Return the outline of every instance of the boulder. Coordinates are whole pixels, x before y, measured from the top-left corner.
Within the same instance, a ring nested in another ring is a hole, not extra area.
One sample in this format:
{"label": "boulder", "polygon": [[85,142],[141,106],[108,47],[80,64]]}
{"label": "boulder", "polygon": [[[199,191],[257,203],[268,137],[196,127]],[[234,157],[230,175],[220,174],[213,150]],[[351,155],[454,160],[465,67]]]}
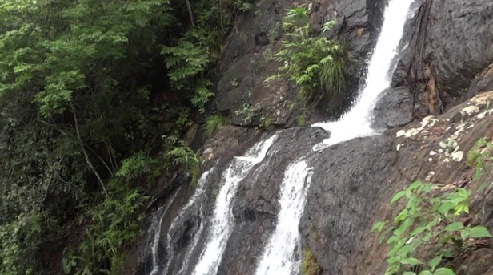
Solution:
{"label": "boulder", "polygon": [[413,121],[413,103],[412,96],[409,91],[408,87],[404,87],[394,88],[390,87],[384,91],[375,106],[373,113],[373,127],[381,129],[387,129],[397,127],[401,127]]}
{"label": "boulder", "polygon": [[312,185],[309,190],[305,210],[301,220],[300,228],[304,247],[310,247],[323,270],[323,274],[338,274],[353,275],[374,273],[356,273],[354,268],[357,264],[353,260],[358,253],[362,242],[373,217],[377,206],[382,203],[382,197],[388,192],[393,169],[392,164],[395,158],[391,138],[384,136],[373,136],[375,137],[360,138],[345,142],[328,148],[310,157],[308,162],[313,168]]}
{"label": "boulder", "polygon": [[445,0],[441,1],[421,0],[419,10],[414,19],[410,21],[406,28],[405,41],[411,41],[400,59],[396,72],[393,78],[393,86],[406,85],[412,87],[421,83],[427,83],[432,79],[435,83],[435,91],[426,91],[435,94],[425,99],[428,105],[440,105],[442,110],[461,102],[456,99],[463,97],[475,76],[482,72],[493,60],[493,2],[486,0]]}

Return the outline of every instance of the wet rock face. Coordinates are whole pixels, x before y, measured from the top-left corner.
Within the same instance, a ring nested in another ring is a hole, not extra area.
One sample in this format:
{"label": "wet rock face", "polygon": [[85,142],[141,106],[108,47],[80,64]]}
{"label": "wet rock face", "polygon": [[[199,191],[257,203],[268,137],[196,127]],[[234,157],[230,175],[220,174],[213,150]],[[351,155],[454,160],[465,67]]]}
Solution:
{"label": "wet rock face", "polygon": [[[282,24],[284,15],[287,10],[299,4],[294,1],[260,0],[253,5],[252,10],[244,14],[242,19],[232,31],[224,49],[217,84],[217,92],[215,104],[218,110],[222,112],[229,112],[233,124],[243,126],[257,126],[266,123],[277,126],[291,126],[295,124],[298,113],[291,108],[296,99],[297,87],[285,80],[274,80],[266,82],[267,78],[278,73],[279,63],[271,58],[279,50],[283,33]],[[330,21],[336,21],[339,25],[328,34],[330,39],[346,41],[356,61],[348,70],[356,77],[350,80],[349,90],[355,90],[359,81],[358,71],[365,66],[364,60],[367,54],[372,48],[378,34],[377,30],[381,23],[382,8],[384,0],[339,0],[333,1],[314,1],[311,5],[311,23],[315,34],[319,33],[324,23]],[[349,102],[350,98],[341,100],[334,109],[343,109],[343,105]]]}
{"label": "wet rock face", "polygon": [[[426,1],[420,0],[421,4],[416,17],[410,21],[406,29],[405,36],[410,43],[400,60],[399,65],[393,79],[393,86],[407,85],[412,86],[418,83],[425,83],[433,78],[436,82],[439,97],[443,100],[444,107],[456,104],[453,98],[465,95],[468,88],[471,84],[471,80],[492,62],[493,58],[493,2],[486,0],[460,0]],[[429,66],[430,73],[425,72]]]}
{"label": "wet rock face", "polygon": [[272,125],[284,125],[295,120],[291,118],[290,103],[295,101],[297,91],[285,81],[278,81],[264,82],[267,78],[277,73],[278,64],[271,59],[273,55],[279,46],[278,40],[282,37],[282,27],[283,13],[293,4],[288,1],[262,0],[254,4],[252,10],[244,14],[243,18],[233,30],[225,46],[221,60],[222,65],[217,88],[216,106],[219,111],[229,112],[233,125],[250,126],[259,126],[262,120],[269,119]]}
{"label": "wet rock face", "polygon": [[319,128],[293,128],[276,133],[280,136],[271,148],[273,155],[264,161],[264,164],[252,169],[251,173],[240,184],[233,207],[233,213],[235,217],[235,229],[228,242],[218,274],[222,275],[233,274],[253,274],[263,251],[263,249],[275,227],[279,210],[279,203],[278,205],[280,187],[284,176],[284,172],[289,164],[308,153],[314,145],[329,137],[328,133]]}
{"label": "wet rock face", "polygon": [[[403,205],[390,204],[390,198],[416,180],[420,180],[438,184],[436,188],[444,192],[451,192],[459,187],[466,187],[473,190],[470,216],[465,218],[470,219],[473,225],[481,224],[493,228],[493,183],[482,191],[477,191],[482,182],[491,183],[493,175],[489,174],[478,181],[471,179],[475,169],[466,164],[467,154],[479,139],[485,137],[489,140],[493,141],[493,92],[484,92],[462,104],[455,106],[441,116],[429,116],[421,121],[402,128],[388,131],[386,135],[356,139],[336,145],[310,157],[314,173],[305,211],[300,224],[303,247],[312,250],[323,270],[323,274],[347,274],[351,275],[368,274],[383,274],[386,267],[385,263],[386,247],[379,243],[377,234],[370,233],[370,229],[375,222],[394,218]],[[490,248],[485,249],[479,246],[454,263],[457,271],[466,272],[461,274],[489,274],[493,268],[491,262],[492,252]]]}
{"label": "wet rock face", "polygon": [[398,88],[389,88],[384,91],[382,97],[377,101],[373,115],[373,127],[380,129],[385,129],[403,126],[413,121],[413,101],[410,93],[407,87],[402,87]]}
{"label": "wet rock face", "polygon": [[356,274],[354,258],[358,251],[360,244],[374,214],[375,207],[380,203],[382,193],[387,191],[392,173],[392,164],[396,154],[392,149],[392,143],[390,138],[386,136],[376,136],[348,141],[328,148],[310,157],[308,162],[313,168],[312,184],[308,193],[307,202],[300,226],[304,247],[309,247],[314,253],[323,270],[323,274]]}
{"label": "wet rock face", "polygon": [[311,20],[313,31],[317,32],[321,30],[324,22],[333,21],[337,23],[336,27],[327,33],[330,39],[341,39],[349,42],[352,54],[362,61],[372,49],[375,41],[378,36],[378,32],[383,21],[383,9],[386,1],[382,0],[355,0],[347,1],[339,0],[335,1],[323,0],[313,4],[312,9],[312,20]]}
{"label": "wet rock face", "polygon": [[[265,244],[274,228],[277,219],[279,190],[283,177],[283,172],[289,164],[299,157],[308,153],[314,145],[329,137],[328,133],[321,128],[292,128],[278,132],[278,137],[264,161],[254,167],[240,184],[232,208],[235,223],[217,274],[253,274],[259,257]],[[200,193],[190,188],[176,196],[176,201],[168,200],[164,202],[171,205],[165,216],[158,211],[157,215],[164,217],[161,227],[159,242],[157,246],[159,273],[168,274],[191,274],[205,248],[212,223],[210,219],[214,214],[215,202],[223,181],[224,173],[235,156],[241,155],[259,139],[271,135],[251,128],[222,127],[206,145],[203,154],[204,162],[204,170],[210,170]],[[154,236],[150,234],[139,257],[140,269],[136,274],[148,275],[153,268],[152,252],[150,248],[154,240]],[[191,197],[194,193],[194,203],[189,205],[186,199]],[[156,232],[157,226],[150,231]],[[190,187],[185,183],[182,187]],[[168,209],[165,205],[162,209]]]}

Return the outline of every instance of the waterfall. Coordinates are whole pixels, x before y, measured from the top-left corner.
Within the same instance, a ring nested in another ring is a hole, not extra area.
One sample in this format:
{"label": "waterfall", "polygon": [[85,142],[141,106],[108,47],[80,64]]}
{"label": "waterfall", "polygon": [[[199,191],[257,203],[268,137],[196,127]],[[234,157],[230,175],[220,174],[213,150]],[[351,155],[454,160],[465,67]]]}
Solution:
{"label": "waterfall", "polygon": [[[166,265],[163,270],[162,274],[167,274],[170,265],[174,258],[174,249],[171,243],[172,242],[171,233],[174,232],[180,221],[181,222],[184,215],[190,211],[194,211],[192,209],[204,196],[206,186],[207,188],[207,183],[209,183],[208,176],[213,171],[215,167],[203,173],[198,181],[197,186],[192,196],[186,205],[182,209],[179,213],[173,220],[168,231],[167,238],[167,249],[170,255]],[[195,234],[191,246],[186,248],[187,250],[182,264],[182,268],[187,266],[190,257],[197,243],[202,231],[204,227],[204,223],[200,223],[199,228]],[[198,205],[199,209],[193,209],[199,212],[202,211],[202,207]],[[202,212],[198,215],[202,217]],[[181,271],[177,273],[181,275]]]}
{"label": "waterfall", "polygon": [[338,120],[334,122],[324,123],[317,123],[312,126],[317,127],[321,127],[331,132],[331,137],[323,142],[327,146],[317,146],[316,150],[321,147],[325,147],[358,137],[371,135],[376,133],[371,126],[371,116],[376,100],[384,90],[390,86],[391,76],[395,68],[393,60],[397,53],[400,40],[403,35],[404,25],[407,19],[411,5],[415,0],[390,0],[390,1],[384,12],[384,20],[381,32],[378,39],[368,67],[368,72],[365,85],[360,90],[359,96],[355,101],[353,107]]}
{"label": "waterfall", "polygon": [[280,206],[279,221],[274,233],[265,250],[263,259],[256,270],[256,274],[293,274],[293,270],[297,270],[297,265],[293,253],[289,253],[295,250],[299,235],[298,229],[300,220],[306,199],[307,191],[311,182],[311,176],[312,172],[309,171],[308,165],[303,158],[293,164],[289,165],[284,176],[280,199]]}
{"label": "waterfall", "polygon": [[209,232],[204,251],[202,252],[198,263],[195,267],[193,274],[200,275],[216,274],[229,237],[233,229],[234,222],[232,211],[232,203],[239,183],[249,172],[256,164],[262,162],[271,146],[277,138],[277,135],[274,135],[269,138],[258,143],[247,152],[245,156],[235,157],[223,174],[222,185],[215,203],[214,213],[212,219],[212,227]]}
{"label": "waterfall", "polygon": [[[152,265],[153,267],[149,275],[157,275],[159,270],[159,256],[158,249],[159,243],[162,227],[162,223],[166,214],[176,197],[179,192],[179,188],[173,195],[169,201],[166,205],[161,207],[156,211],[156,215],[153,216],[151,225],[150,230],[153,234],[149,234],[152,238],[151,252],[152,260]],[[159,214],[159,218],[157,217]]]}
{"label": "waterfall", "polygon": [[[321,150],[335,144],[358,137],[371,135],[376,133],[371,126],[371,115],[376,100],[383,91],[390,86],[390,78],[395,68],[392,62],[397,53],[400,40],[403,35],[403,29],[413,0],[391,0],[385,10],[383,26],[369,64],[366,83],[354,103],[353,107],[338,120],[334,122],[313,124],[314,127],[321,127],[331,132],[331,137],[320,144],[315,145],[314,150]],[[299,262],[295,258],[296,250],[299,240],[299,224],[306,200],[307,193],[311,179],[310,170],[302,158],[287,168],[282,184],[280,202],[281,209],[279,213],[276,228],[265,249],[256,270],[256,275],[290,275],[299,273]]]}

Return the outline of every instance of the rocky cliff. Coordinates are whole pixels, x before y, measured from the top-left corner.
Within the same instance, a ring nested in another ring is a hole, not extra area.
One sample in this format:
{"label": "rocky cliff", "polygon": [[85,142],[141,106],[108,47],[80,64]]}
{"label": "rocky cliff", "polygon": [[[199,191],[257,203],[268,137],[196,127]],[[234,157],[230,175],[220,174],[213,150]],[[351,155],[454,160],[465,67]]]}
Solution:
{"label": "rocky cliff", "polygon": [[[274,148],[277,153],[269,158],[269,169],[260,169],[241,182],[234,204],[235,229],[226,246],[218,274],[253,274],[257,260],[268,235],[272,232],[278,210],[279,186],[285,166],[302,156],[307,156],[307,161],[313,169],[312,181],[300,227],[302,248],[312,250],[323,274],[384,274],[386,249],[369,230],[374,222],[392,217],[398,209],[389,205],[390,198],[415,180],[423,180],[444,185],[450,190],[466,186],[477,191],[479,183],[472,180],[471,172],[474,168],[466,164],[467,153],[480,138],[493,138],[493,70],[493,3],[486,0],[416,0],[416,16],[407,23],[401,45],[402,50],[392,84],[377,104],[374,115],[374,125],[386,131],[381,135],[351,140],[317,152],[309,150],[328,134],[317,128],[294,128],[278,133],[281,138]],[[296,97],[296,87],[283,79],[267,86],[264,80],[276,71],[279,65],[267,57],[278,49],[282,33],[280,26],[285,10],[300,3],[293,1],[260,0],[255,2],[252,10],[244,15],[232,31],[224,49],[217,85],[216,109],[231,116],[233,126],[223,127],[204,145],[204,171],[215,165],[212,177],[221,178],[220,173],[235,155],[240,155],[261,136],[262,131],[242,126],[259,126],[262,119],[270,119],[276,127],[292,127],[298,114],[289,107]],[[318,0],[311,3],[311,22],[315,33],[325,21],[335,20],[339,25],[328,34],[331,38],[347,40],[352,53],[360,62],[353,68],[355,87],[364,73],[364,61],[375,42],[382,19],[383,0]],[[191,215],[182,219],[178,230],[171,231],[173,258],[164,239],[159,247],[164,262],[172,260],[167,274],[177,274],[186,248],[199,228],[200,220]],[[474,249],[453,263],[461,274],[493,274],[493,250],[490,244]],[[493,225],[491,217],[491,185],[484,190],[475,193],[469,220],[474,224]],[[150,274],[151,257],[149,249],[141,249],[139,274]],[[168,232],[171,221],[185,202],[181,200],[169,211],[167,221],[162,224],[163,237]],[[240,110],[246,106],[255,106],[255,116],[248,121]],[[215,198],[219,186],[210,186],[205,200]],[[349,101],[349,97],[339,103],[338,114]],[[328,114],[314,110],[312,119]],[[204,209],[206,217],[212,211],[209,205]],[[492,178],[486,177],[481,182],[492,182]]]}

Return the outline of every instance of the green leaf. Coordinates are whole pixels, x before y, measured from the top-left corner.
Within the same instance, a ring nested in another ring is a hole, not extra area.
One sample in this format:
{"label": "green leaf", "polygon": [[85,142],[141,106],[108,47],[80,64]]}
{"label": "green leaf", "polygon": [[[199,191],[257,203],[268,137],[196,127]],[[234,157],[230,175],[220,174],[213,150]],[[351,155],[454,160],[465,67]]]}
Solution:
{"label": "green leaf", "polygon": [[448,268],[440,268],[435,271],[434,275],[455,275],[455,272],[452,270]]}
{"label": "green leaf", "polygon": [[463,213],[469,213],[469,206],[465,203],[462,203],[458,204],[455,208],[455,213],[453,214],[458,215],[459,215]]}
{"label": "green leaf", "polygon": [[407,271],[402,274],[404,275],[416,275],[416,273]]}
{"label": "green leaf", "polygon": [[385,222],[381,221],[378,222],[374,225],[373,226],[371,230],[371,232],[372,232],[376,231],[381,232],[386,224]]}
{"label": "green leaf", "polygon": [[405,219],[398,228],[394,231],[394,235],[399,237],[413,224],[413,220],[409,219]]}
{"label": "green leaf", "polygon": [[408,215],[408,209],[406,208],[402,210],[397,216],[394,221],[397,222],[402,221],[407,219]]}
{"label": "green leaf", "polygon": [[432,270],[435,270],[436,266],[440,263],[443,257],[443,256],[441,253],[440,255],[436,257],[429,261],[429,264]]}
{"label": "green leaf", "polygon": [[474,238],[491,237],[493,237],[492,236],[486,227],[482,226],[475,226],[477,227],[469,228],[469,236]]}
{"label": "green leaf", "polygon": [[406,192],[405,191],[401,191],[397,193],[396,193],[391,200],[391,203],[395,203],[394,202],[399,200],[402,196],[404,196]]}
{"label": "green leaf", "polygon": [[415,247],[411,245],[405,245],[397,252],[397,256],[398,255],[402,257],[407,257],[411,251],[412,252],[415,248]]}
{"label": "green leaf", "polygon": [[428,270],[424,270],[420,272],[419,275],[432,275],[432,272]]}
{"label": "green leaf", "polygon": [[409,257],[411,258],[406,258],[401,260],[400,262],[403,264],[408,265],[418,265],[423,264],[423,262],[415,258]]}
{"label": "green leaf", "polygon": [[446,214],[451,210],[455,208],[455,204],[451,202],[444,202],[446,203],[442,203],[439,208],[438,211],[443,214]]}
{"label": "green leaf", "polygon": [[462,222],[454,222],[454,223],[447,225],[445,229],[446,229],[447,232],[451,232],[459,230],[463,228],[464,228],[464,226]]}
{"label": "green leaf", "polygon": [[410,190],[418,189],[418,188],[422,187],[423,183],[420,181],[416,181],[412,183],[408,188]]}

